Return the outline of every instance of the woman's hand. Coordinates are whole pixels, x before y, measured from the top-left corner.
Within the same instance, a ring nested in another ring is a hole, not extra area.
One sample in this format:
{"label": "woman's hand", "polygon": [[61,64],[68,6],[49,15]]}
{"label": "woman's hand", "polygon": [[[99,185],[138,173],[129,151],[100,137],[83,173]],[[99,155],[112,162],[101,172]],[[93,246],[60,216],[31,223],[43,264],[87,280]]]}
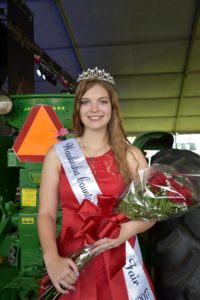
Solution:
{"label": "woman's hand", "polygon": [[107,238],[106,237],[99,240],[95,242],[94,247],[91,253],[97,255],[105,251],[106,250],[118,247],[119,246],[132,236],[135,234],[133,234],[132,225],[131,228],[131,234],[129,237],[129,233],[127,236],[128,230],[128,229],[130,226],[129,222],[127,222],[119,225],[121,226],[120,232],[118,238],[115,239]]}
{"label": "woman's hand", "polygon": [[97,255],[105,251],[119,246],[120,244],[118,240],[118,239],[103,238],[101,239],[96,242],[95,243],[93,248],[91,252],[91,254]]}
{"label": "woman's hand", "polygon": [[135,220],[134,221],[130,221],[125,223],[120,224],[121,227],[120,232],[118,238],[114,239],[107,238],[103,238],[95,242],[94,247],[91,253],[97,255],[105,251],[106,250],[114,248],[119,246],[126,241],[131,237],[139,233],[141,233],[147,230],[155,224],[155,222],[151,222]]}
{"label": "woman's hand", "polygon": [[50,278],[57,291],[63,294],[69,294],[70,291],[75,291],[75,284],[77,280],[78,276],[78,269],[75,263],[71,259],[67,258],[59,257],[55,258],[47,263],[46,261],[46,265],[47,271]]}

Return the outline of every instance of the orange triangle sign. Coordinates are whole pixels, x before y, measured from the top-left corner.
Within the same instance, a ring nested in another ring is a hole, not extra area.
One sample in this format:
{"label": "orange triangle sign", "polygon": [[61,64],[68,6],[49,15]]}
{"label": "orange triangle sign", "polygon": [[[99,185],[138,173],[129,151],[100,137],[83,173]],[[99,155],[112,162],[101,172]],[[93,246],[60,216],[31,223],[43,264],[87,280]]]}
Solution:
{"label": "orange triangle sign", "polygon": [[27,118],[13,146],[13,149],[17,156],[20,161],[25,162],[36,162],[43,161],[44,157],[51,146],[57,142],[58,142],[57,137],[57,131],[61,129],[63,126],[61,122],[56,114],[50,105],[35,105],[32,109]]}

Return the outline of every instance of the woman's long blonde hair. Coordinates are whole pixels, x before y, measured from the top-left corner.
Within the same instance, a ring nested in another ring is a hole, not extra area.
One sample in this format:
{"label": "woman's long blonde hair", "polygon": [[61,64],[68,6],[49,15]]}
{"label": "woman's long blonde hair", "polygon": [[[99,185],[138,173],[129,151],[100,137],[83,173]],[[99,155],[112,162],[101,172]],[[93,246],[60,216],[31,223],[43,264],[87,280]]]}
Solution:
{"label": "woman's long blonde hair", "polygon": [[119,168],[120,172],[127,183],[131,181],[131,174],[126,157],[127,157],[127,150],[130,143],[128,142],[127,137],[122,125],[122,119],[120,111],[118,96],[116,91],[113,85],[105,81],[97,79],[92,79],[88,80],[83,80],[78,84],[75,95],[75,99],[73,117],[73,131],[75,136],[78,137],[82,136],[84,131],[84,126],[80,118],[80,112],[81,100],[84,94],[92,87],[96,84],[101,85],[108,93],[111,103],[112,109],[112,113],[111,118],[108,124],[108,142],[111,147],[115,157],[115,159]]}

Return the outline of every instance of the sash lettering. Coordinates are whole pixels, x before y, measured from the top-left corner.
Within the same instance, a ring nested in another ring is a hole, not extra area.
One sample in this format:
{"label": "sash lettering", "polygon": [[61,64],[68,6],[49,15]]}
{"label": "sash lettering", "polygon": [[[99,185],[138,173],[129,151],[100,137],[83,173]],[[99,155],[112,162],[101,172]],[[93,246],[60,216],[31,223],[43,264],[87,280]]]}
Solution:
{"label": "sash lettering", "polygon": [[85,158],[81,149],[77,141],[73,138],[65,140],[54,145],[57,153],[62,164],[66,175],[68,179],[74,193],[80,205],[84,199],[87,199],[96,204],[97,204],[97,195],[102,194],[100,189]]}
{"label": "sash lettering", "polygon": [[133,248],[127,240],[126,245],[126,264],[123,268],[123,271],[126,284],[128,293],[129,300],[154,300],[155,298],[153,294],[147,278],[143,268],[143,264],[142,257],[137,236],[136,238],[134,248]]}

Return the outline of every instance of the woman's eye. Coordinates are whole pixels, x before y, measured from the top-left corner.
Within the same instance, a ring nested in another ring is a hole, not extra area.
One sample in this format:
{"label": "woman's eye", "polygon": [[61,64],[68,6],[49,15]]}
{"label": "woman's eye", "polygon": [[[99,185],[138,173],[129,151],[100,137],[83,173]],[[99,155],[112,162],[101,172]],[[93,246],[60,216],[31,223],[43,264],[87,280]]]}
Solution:
{"label": "woman's eye", "polygon": [[88,103],[88,100],[81,100],[81,105],[84,105]]}
{"label": "woman's eye", "polygon": [[107,99],[103,99],[99,101],[101,102],[99,103],[105,104],[109,103],[109,100]]}

